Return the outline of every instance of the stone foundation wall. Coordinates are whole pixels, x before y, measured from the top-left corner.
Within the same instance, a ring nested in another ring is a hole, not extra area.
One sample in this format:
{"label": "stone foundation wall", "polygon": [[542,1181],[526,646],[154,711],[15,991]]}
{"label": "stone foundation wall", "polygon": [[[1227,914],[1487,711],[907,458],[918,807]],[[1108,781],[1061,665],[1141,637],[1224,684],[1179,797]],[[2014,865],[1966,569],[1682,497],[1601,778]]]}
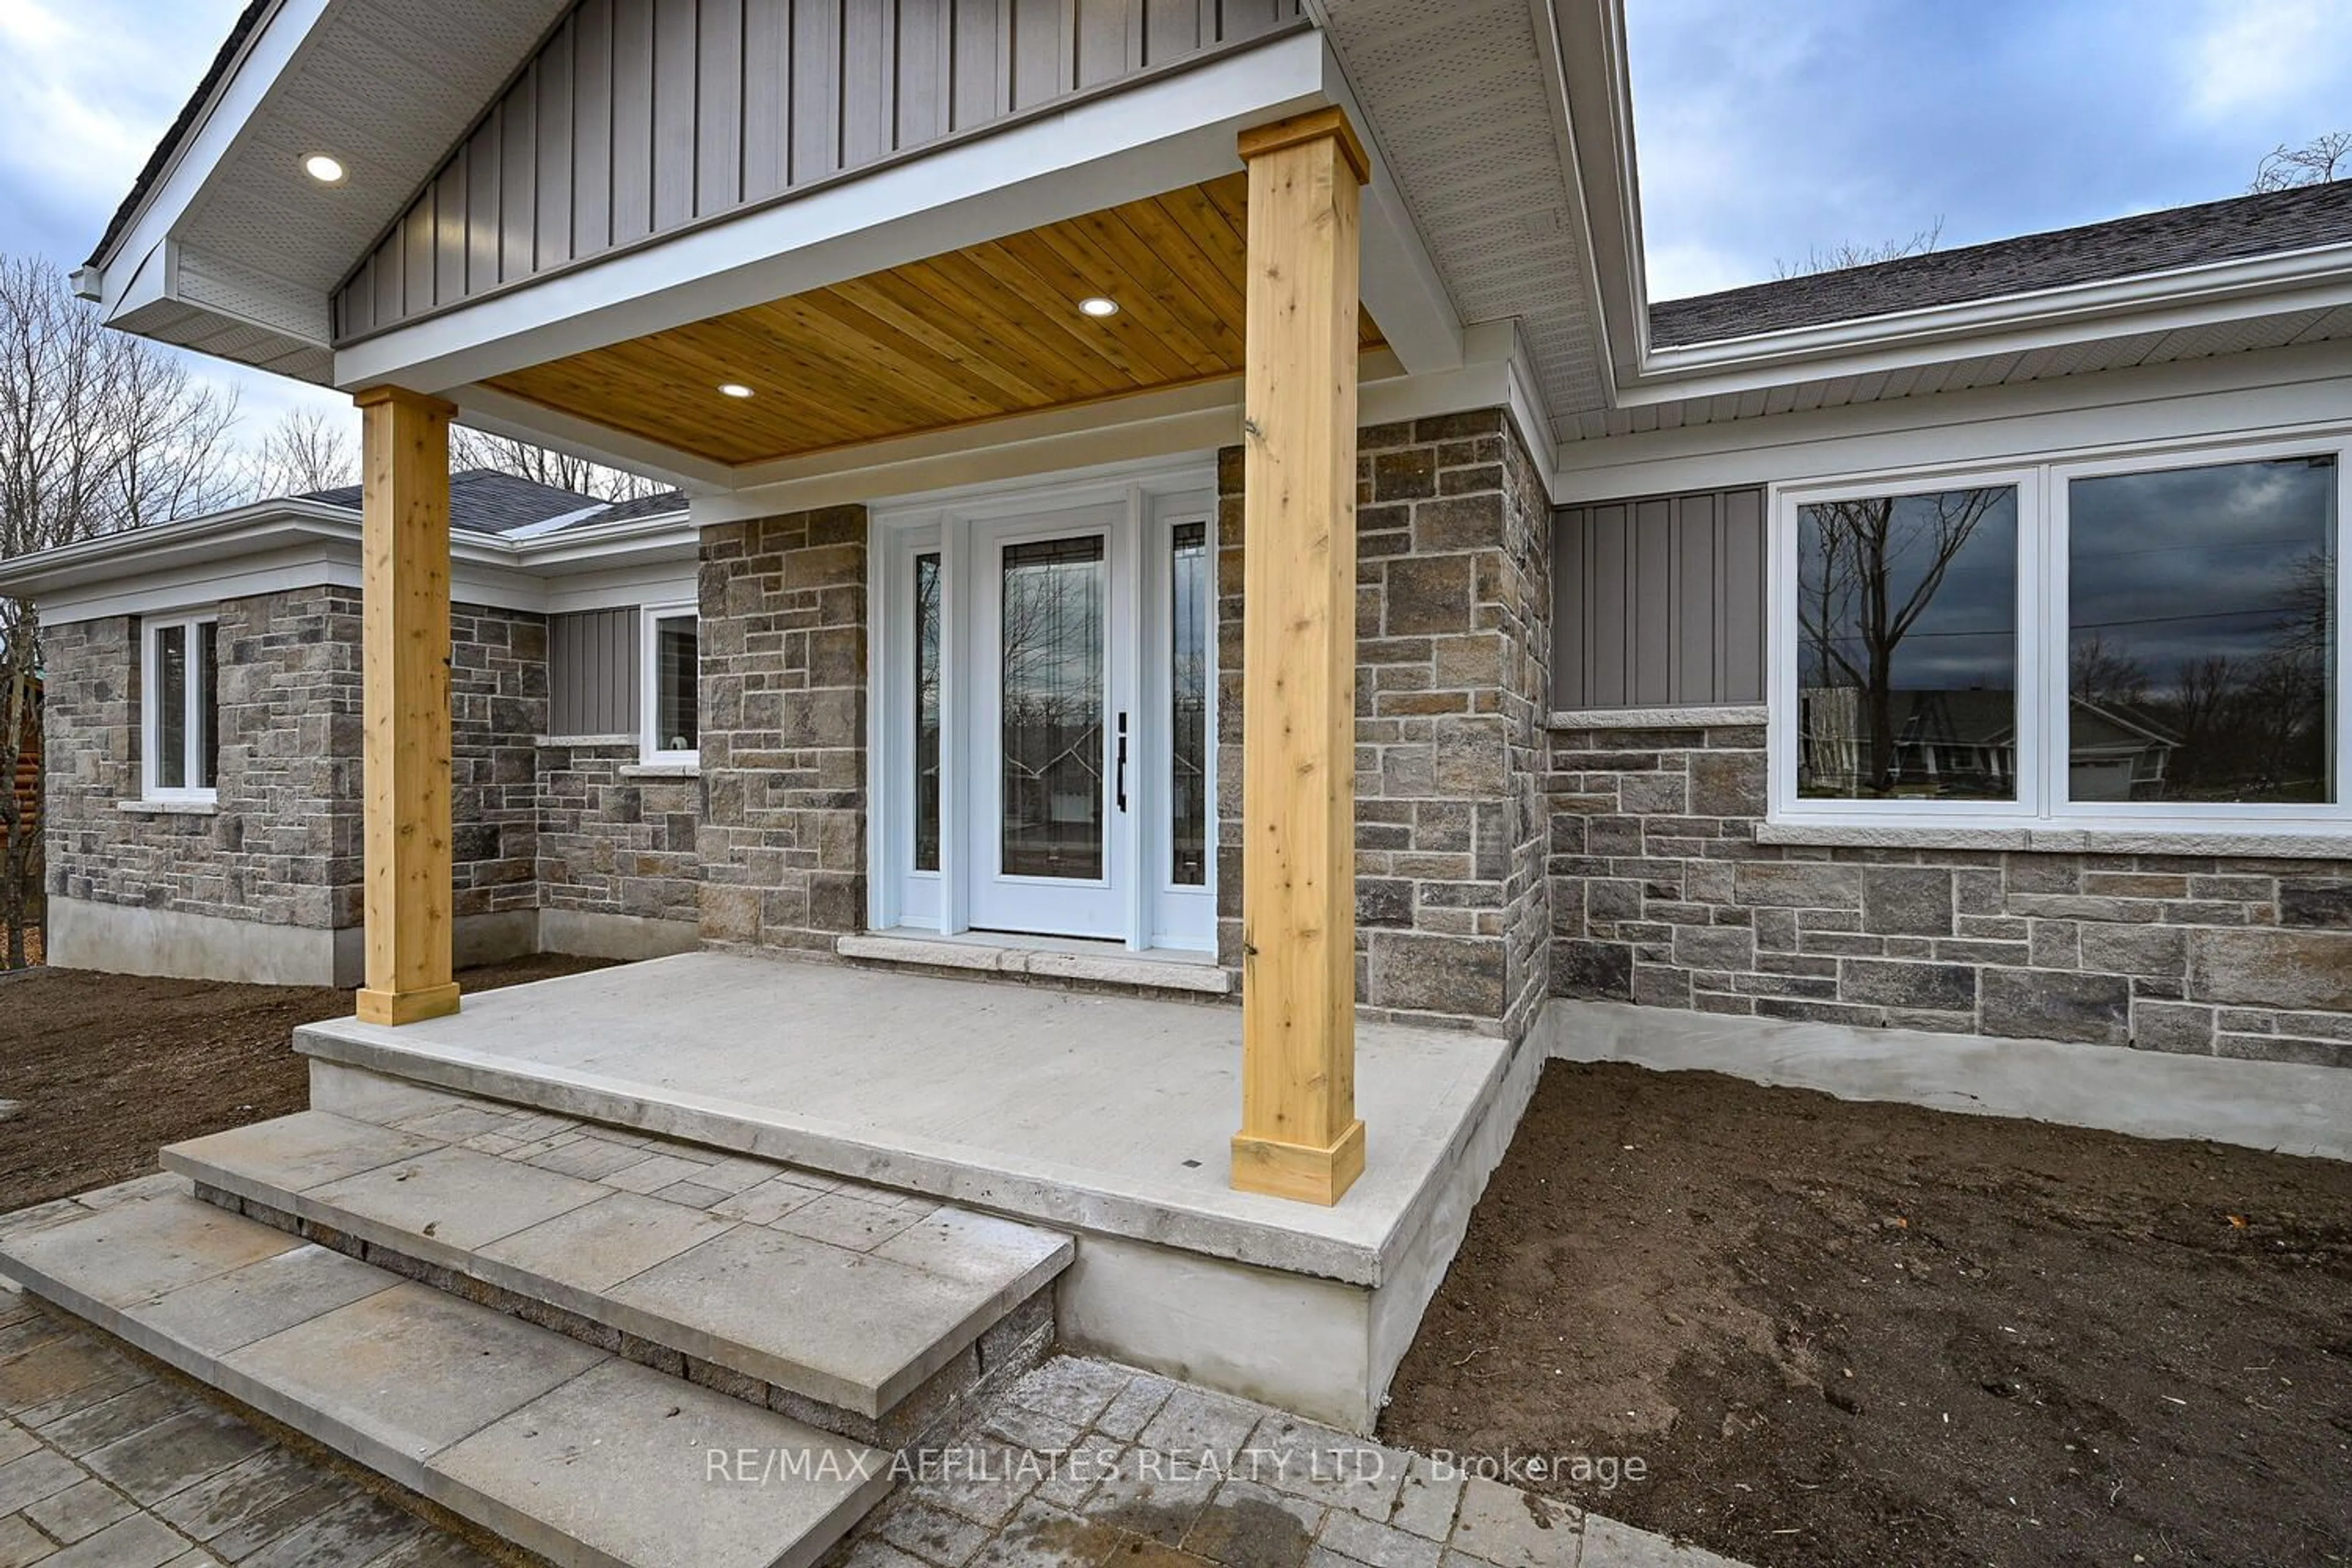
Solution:
{"label": "stone foundation wall", "polygon": [[1764,730],[1758,727],[1553,731],[1549,781],[1553,994],[1769,1017],[2088,1042],[2170,1051],[2352,1067],[2352,862],[2187,855],[2108,855],[1760,846],[1754,837],[1766,806]]}
{"label": "stone foundation wall", "polygon": [[704,529],[700,547],[701,763],[704,816],[699,831],[701,928],[706,942],[719,945],[829,951],[836,934],[863,929],[866,910],[866,689],[868,622],[866,518],[863,508],[841,507]]}
{"label": "stone foundation wall", "polygon": [[[141,810],[140,623],[118,616],[45,630],[48,892],[65,899],[316,930],[356,928],[362,921],[361,603],[356,591],[323,585],[221,602],[217,609],[219,761],[215,803],[210,810]],[[531,740],[547,723],[544,618],[530,614],[460,605],[453,608],[452,691],[455,913],[461,918],[538,908],[538,764]]]}
{"label": "stone foundation wall", "polygon": [[140,623],[118,616],[45,628],[47,890],[55,897],[325,930],[358,922],[362,845],[357,814],[361,747],[358,595],[324,586],[228,601],[218,606],[218,807],[209,812],[124,811],[141,794]]}
{"label": "stone foundation wall", "polygon": [[688,922],[699,921],[698,833],[701,817],[701,785],[698,777],[638,772],[639,742],[632,741],[593,744],[550,743],[538,750],[538,877],[541,908]]}
{"label": "stone foundation wall", "polygon": [[[1548,895],[1542,784],[1549,633],[1549,513],[1535,465],[1499,408],[1361,429],[1358,503],[1357,883],[1358,1002],[1385,1016],[1521,1035],[1543,994]],[[1220,958],[1231,968],[1240,965],[1244,510],[1240,451],[1220,454],[1219,721]]]}

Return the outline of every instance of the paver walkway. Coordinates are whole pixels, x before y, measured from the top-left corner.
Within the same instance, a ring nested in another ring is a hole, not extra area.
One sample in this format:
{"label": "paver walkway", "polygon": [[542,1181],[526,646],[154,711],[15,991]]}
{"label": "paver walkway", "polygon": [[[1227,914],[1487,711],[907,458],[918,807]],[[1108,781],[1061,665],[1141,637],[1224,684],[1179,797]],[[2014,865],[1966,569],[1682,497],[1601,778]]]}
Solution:
{"label": "paver walkway", "polygon": [[231,1563],[255,1568],[490,1568],[490,1561],[467,1545],[288,1447],[210,1401],[0,1283],[0,1568],[190,1568]]}
{"label": "paver walkway", "polygon": [[[1099,1361],[1058,1356],[997,1399],[951,1445],[908,1454],[898,1489],[843,1543],[838,1568],[1740,1568],[1736,1563],[1486,1479],[1448,1478],[1427,1458],[1345,1436],[1260,1405]],[[0,1283],[0,1568],[184,1568],[233,1563],[243,1568],[492,1568],[490,1558],[282,1445],[215,1404]],[[778,1486],[796,1456],[736,1452],[712,1456],[709,1485]]]}

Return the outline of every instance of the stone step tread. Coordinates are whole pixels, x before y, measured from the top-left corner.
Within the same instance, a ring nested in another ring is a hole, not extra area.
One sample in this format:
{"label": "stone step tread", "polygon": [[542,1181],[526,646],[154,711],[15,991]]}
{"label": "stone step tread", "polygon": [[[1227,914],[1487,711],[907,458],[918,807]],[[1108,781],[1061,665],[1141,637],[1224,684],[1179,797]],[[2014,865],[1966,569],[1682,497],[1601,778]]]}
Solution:
{"label": "stone step tread", "polygon": [[[0,1218],[0,1270],[29,1291],[466,1519],[551,1561],[611,1568],[807,1568],[881,1499],[891,1485],[887,1455],[424,1286],[195,1199],[175,1176],[151,1177]],[[712,1482],[709,1454],[777,1456],[754,1486]]]}
{"label": "stone step tread", "polygon": [[486,1102],[427,1108],[389,1124],[315,1110],[176,1144],[162,1153],[165,1169],[427,1265],[442,1268],[864,1417],[882,1416],[1020,1304],[1045,1289],[1073,1256],[1069,1237],[1029,1225],[761,1161]]}

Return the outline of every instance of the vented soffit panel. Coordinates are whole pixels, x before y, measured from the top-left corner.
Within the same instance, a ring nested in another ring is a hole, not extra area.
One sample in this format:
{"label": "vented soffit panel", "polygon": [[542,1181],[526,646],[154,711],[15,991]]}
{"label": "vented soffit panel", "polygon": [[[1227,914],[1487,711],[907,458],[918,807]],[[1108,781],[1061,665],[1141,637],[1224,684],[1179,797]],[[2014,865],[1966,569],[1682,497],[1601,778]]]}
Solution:
{"label": "vented soffit panel", "polygon": [[1588,265],[1569,222],[1570,195],[1543,75],[1544,60],[1528,0],[1323,0],[1316,10],[1432,258],[1464,322],[1517,320],[1544,395],[1563,435],[1574,428],[1578,416],[1607,406],[1604,369],[1580,280]]}
{"label": "vented soffit panel", "polygon": [[[183,260],[173,288],[213,321],[165,340],[324,383],[332,374],[327,335],[330,293],[353,262],[396,216],[568,5],[570,0],[336,0],[320,16],[277,81],[170,229]],[[323,185],[303,171],[303,161],[316,153],[334,156],[348,171],[341,184]],[[215,88],[215,102],[186,119],[182,140],[195,139],[230,90],[234,77]],[[142,258],[118,248],[108,269],[140,267]],[[169,181],[173,159],[159,160],[154,184]],[[118,314],[115,324],[143,331],[130,317]],[[124,237],[139,233],[135,216]]]}

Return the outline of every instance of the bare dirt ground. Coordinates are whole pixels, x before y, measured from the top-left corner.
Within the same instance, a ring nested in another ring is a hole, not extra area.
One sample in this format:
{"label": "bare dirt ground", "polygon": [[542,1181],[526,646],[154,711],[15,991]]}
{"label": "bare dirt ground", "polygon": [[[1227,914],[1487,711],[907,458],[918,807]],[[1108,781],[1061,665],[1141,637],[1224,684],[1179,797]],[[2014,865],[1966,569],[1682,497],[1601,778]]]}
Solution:
{"label": "bare dirt ground", "polygon": [[[0,1213],[148,1173],[164,1144],[306,1108],[307,1069],[289,1044],[295,1026],[351,1012],[351,993],[327,988],[267,986],[133,977],[79,971],[47,970],[0,979],[0,1101],[17,1102],[0,1122]],[[489,989],[603,966],[599,961],[540,956],[461,973],[467,989]]]}
{"label": "bare dirt ground", "polygon": [[1609,1514],[1770,1568],[2352,1563],[2352,1165],[1832,1099],[1711,1075],[1562,1064],[1552,1066],[1398,1377],[1381,1434],[1398,1444],[1488,1455],[1641,1457],[1646,1480],[1537,1482]]}

